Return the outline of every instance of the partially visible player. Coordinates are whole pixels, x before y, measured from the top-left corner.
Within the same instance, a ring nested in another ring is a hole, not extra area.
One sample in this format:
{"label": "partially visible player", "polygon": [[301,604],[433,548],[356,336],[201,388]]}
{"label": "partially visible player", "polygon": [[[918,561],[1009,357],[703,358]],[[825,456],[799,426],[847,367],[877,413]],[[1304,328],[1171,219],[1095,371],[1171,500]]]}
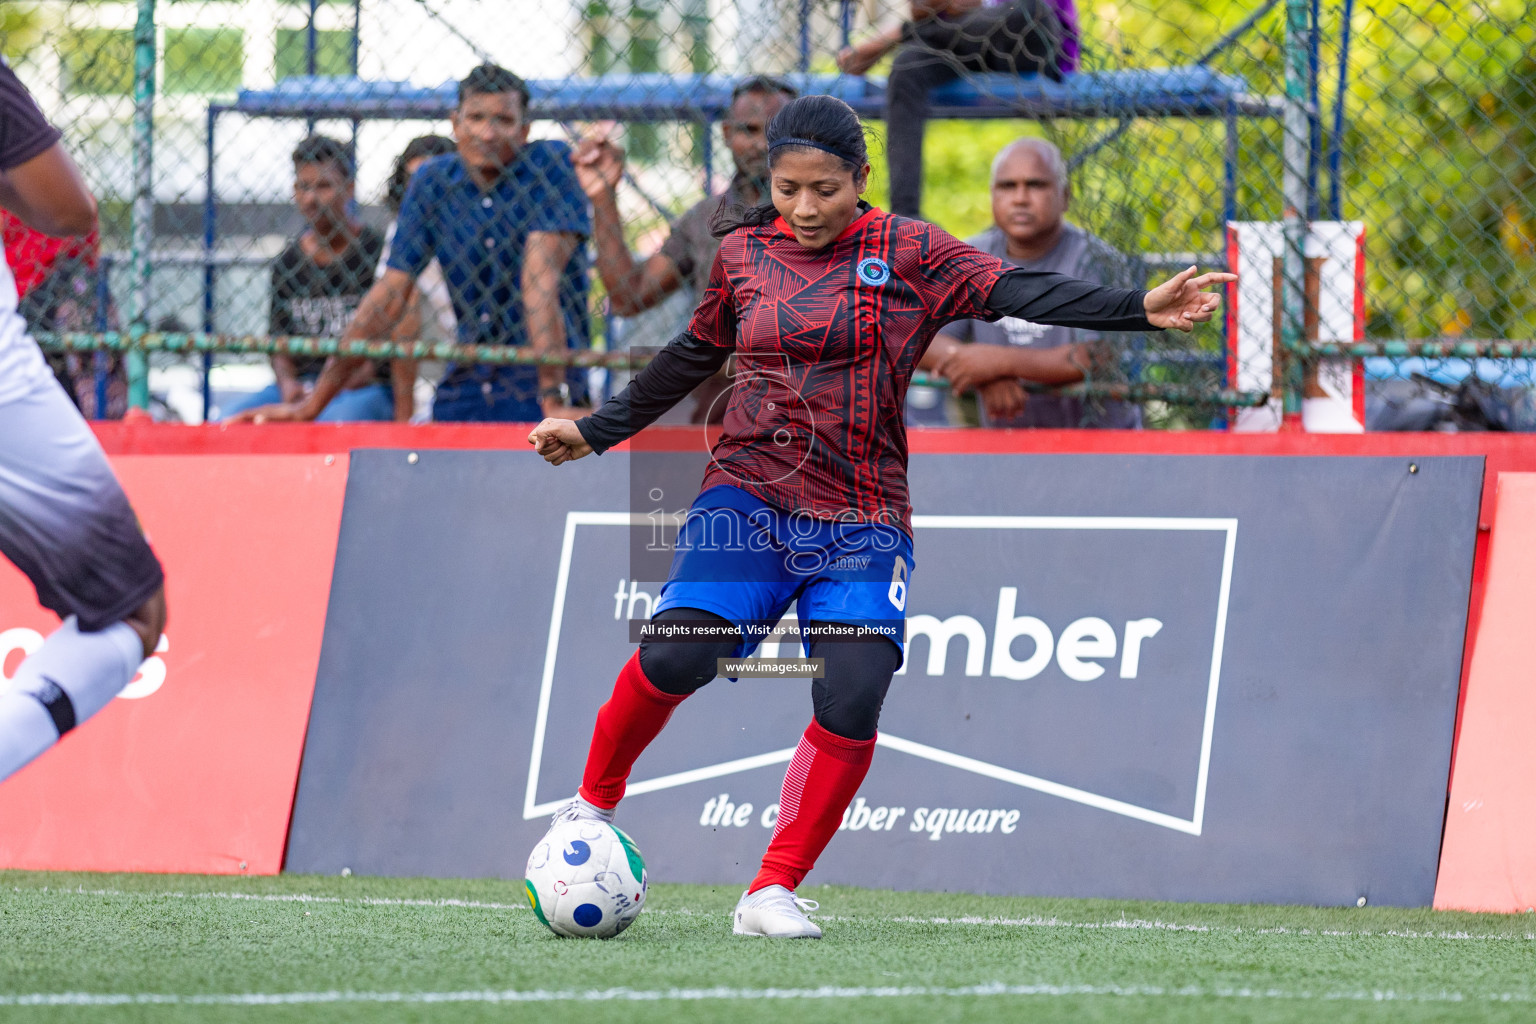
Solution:
{"label": "partially visible player", "polygon": [[[126,686],[159,641],[166,618],[163,573],[94,435],[55,379],[17,311],[17,292],[10,267],[0,262],[0,551],[32,580],[41,603],[65,620],[36,653],[24,660],[9,683],[0,682],[0,781],[10,776],[104,706]],[[49,124],[11,68],[0,58],[0,205],[40,232],[61,237],[88,234],[96,225],[96,203],[60,142],[61,133]]]}
{"label": "partially visible player", "polygon": [[693,641],[644,642],[620,673],[610,700],[599,710],[579,795],[556,813],[556,820],[612,817],[634,762],[682,701],[716,676],[718,660],[748,655],[793,601],[825,671],[811,686],[814,717],[795,751],[784,780],[777,823],[759,871],[735,908],[733,930],[740,935],[820,937],[794,890],[830,841],[872,761],[881,704],[904,655],[904,614],[913,562],[903,405],[914,368],[940,326],[955,320],[1018,316],[1037,323],[1106,330],[1184,329],[1210,318],[1220,299],[1201,287],[1236,279],[1227,273],[1196,277],[1193,267],[1152,291],[1101,287],[1060,274],[1013,268],[925,222],[887,215],[860,200],[870,171],[862,126],[852,108],[829,96],[808,96],[787,104],[768,126],[771,204],[739,212],[714,261],[710,284],[686,332],[667,346],[619,395],[582,420],[545,419],[528,439],[555,466],[606,449],[642,430],[735,353],[738,372],[703,487],[686,521],[652,621],[688,620]]}

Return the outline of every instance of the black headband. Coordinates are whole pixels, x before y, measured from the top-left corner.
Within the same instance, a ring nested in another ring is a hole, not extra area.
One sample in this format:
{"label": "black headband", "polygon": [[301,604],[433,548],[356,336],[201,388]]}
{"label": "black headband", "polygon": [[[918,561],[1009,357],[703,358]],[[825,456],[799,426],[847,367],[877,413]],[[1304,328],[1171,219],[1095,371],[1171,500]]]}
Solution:
{"label": "black headband", "polygon": [[813,148],[823,151],[857,167],[862,164],[862,160],[838,149],[814,140],[797,137],[786,137],[777,139],[770,143],[768,147],[770,153],[775,149],[784,146],[797,146]]}

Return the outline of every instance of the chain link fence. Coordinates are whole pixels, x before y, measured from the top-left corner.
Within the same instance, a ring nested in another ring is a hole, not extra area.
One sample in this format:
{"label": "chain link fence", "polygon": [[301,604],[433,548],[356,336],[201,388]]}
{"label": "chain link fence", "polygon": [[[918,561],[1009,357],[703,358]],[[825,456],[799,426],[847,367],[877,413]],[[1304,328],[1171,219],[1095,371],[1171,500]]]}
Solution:
{"label": "chain link fence", "polygon": [[[874,205],[920,215],[1017,258],[1122,284],[1154,283],[1191,264],[1241,273],[1220,318],[1190,333],[1096,337],[1016,322],[951,331],[975,343],[928,366],[909,398],[910,422],[1272,429],[1304,419],[1308,429],[1536,428],[1530,355],[1536,305],[1529,282],[1536,267],[1536,23],[1528,4],[1287,0],[1017,0],[1003,4],[809,0],[185,0],[16,0],[0,6],[2,52],[57,126],[101,205],[99,236],[51,242],[7,218],[5,244],[27,315],[89,416],[113,416],[142,403],[157,417],[198,423],[265,399],[301,396],[386,265],[424,271],[410,300],[364,350],[378,358],[348,379],[338,414],[453,418],[538,397],[537,370],[500,364],[533,359],[527,341],[545,294],[576,364],[566,379],[572,402],[611,393],[632,366],[686,323],[708,247],[695,204],[730,187],[753,199],[762,162],[744,136],[767,108],[731,91],[752,75],[776,76],[745,96],[773,100],[780,83],[846,98],[870,125]],[[455,177],[457,82],[487,62],[527,79],[533,120],[513,196],[491,181]],[[533,282],[520,229],[580,236],[565,262]],[[1066,193],[1011,199],[1007,187],[1040,170]],[[997,155],[1021,137],[1044,138],[1061,152],[1026,147],[1023,161]],[[1064,204],[1067,241],[1040,229]],[[1021,383],[1048,351],[1057,363]],[[420,156],[432,174],[409,178]]]}

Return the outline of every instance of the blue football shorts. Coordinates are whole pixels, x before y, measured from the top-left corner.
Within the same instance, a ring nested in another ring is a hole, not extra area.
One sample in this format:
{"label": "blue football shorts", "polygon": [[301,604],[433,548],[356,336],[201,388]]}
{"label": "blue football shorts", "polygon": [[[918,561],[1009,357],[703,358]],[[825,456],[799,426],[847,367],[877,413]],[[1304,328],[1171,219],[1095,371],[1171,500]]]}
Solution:
{"label": "blue football shorts", "polygon": [[653,615],[672,608],[693,608],[713,613],[735,624],[744,638],[733,656],[747,658],[795,603],[801,628],[812,622],[844,624],[860,628],[849,638],[860,639],[879,633],[905,651],[905,610],[914,562],[911,536],[900,527],[866,523],[832,522],[784,512],[729,484],[708,488],[696,499],[679,534],[669,577],[661,591]]}

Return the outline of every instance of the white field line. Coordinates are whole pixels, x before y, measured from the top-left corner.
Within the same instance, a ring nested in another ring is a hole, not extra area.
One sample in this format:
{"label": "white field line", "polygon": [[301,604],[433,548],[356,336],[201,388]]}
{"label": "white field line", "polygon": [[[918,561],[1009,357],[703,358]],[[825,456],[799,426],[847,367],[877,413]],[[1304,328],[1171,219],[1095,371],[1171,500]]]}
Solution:
{"label": "white field line", "polygon": [[880,920],[898,923],[1036,928],[1063,928],[1089,930],[1149,930],[1214,934],[1321,936],[1327,937],[1428,939],[1462,941],[1536,941],[1536,932],[1482,935],[1465,932],[1433,932],[1391,929],[1382,931],[1296,928],[1280,926],[1265,928],[1247,928],[1235,926],[1212,926],[1127,918],[1098,922],[1076,922],[1044,917],[1006,918],[992,917],[931,917],[899,916]]}
{"label": "white field line", "polygon": [[959,987],[932,987],[926,986],[779,988],[748,989],[727,987],[652,989],[615,988],[583,990],[495,990],[427,992],[365,992],[343,991],[214,994],[114,993],[41,993],[0,996],[0,1006],[235,1005],[241,1006],[351,1003],[400,1004],[511,1003],[814,1000],[889,998],[1064,997],[1104,997],[1375,1002],[1450,1003],[1531,1003],[1529,993],[1408,992],[1364,989],[1329,991],[1295,990],[1274,988],[1168,987],[1149,985],[1010,985],[994,983]]}
{"label": "white field line", "polygon": [[[1536,932],[1500,934],[1390,930],[1309,929],[1280,926],[1265,928],[1202,925],[1129,918],[1084,923],[1052,917],[1031,916],[1015,918],[969,916],[943,917],[848,915],[816,914],[818,921],[849,923],[872,921],[906,924],[1095,930],[1137,930],[1242,935],[1289,935],[1302,937],[1391,938],[1461,941],[1536,941]],[[13,886],[12,892],[41,892],[62,895],[105,897],[232,900],[237,901],[394,907],[455,908],[507,911],[528,911],[528,903],[505,903],[451,899],[416,899],[324,896],[305,894],[255,894],[224,892],[144,891],[46,887],[25,889]],[[687,908],[648,910],[650,914],[689,916],[706,916]]]}
{"label": "white field line", "polygon": [[453,899],[413,899],[366,897],[343,897],[302,894],[254,894],[227,892],[135,891],[102,889],[60,888],[25,889],[13,887],[14,892],[44,892],[66,895],[109,897],[230,900],[239,901],[312,904],[348,904],[370,906],[433,907],[500,910],[509,911],[528,911],[529,905],[525,902],[512,904]]}

